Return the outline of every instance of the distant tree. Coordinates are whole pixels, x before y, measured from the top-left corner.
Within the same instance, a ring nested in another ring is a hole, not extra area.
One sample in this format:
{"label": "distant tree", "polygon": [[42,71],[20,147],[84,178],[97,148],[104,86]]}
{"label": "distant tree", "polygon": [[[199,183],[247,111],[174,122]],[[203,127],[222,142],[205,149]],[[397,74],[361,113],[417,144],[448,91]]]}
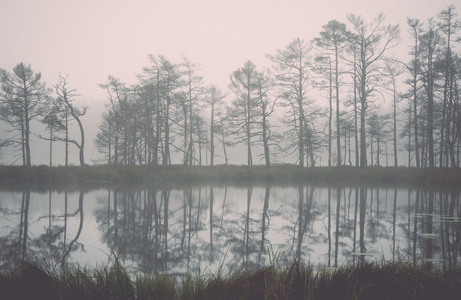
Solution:
{"label": "distant tree", "polygon": [[403,73],[403,71],[400,65],[388,61],[385,63],[385,67],[384,71],[387,76],[388,82],[385,88],[392,97],[392,121],[393,143],[394,163],[394,167],[398,167],[398,152],[397,148],[398,142],[397,127],[398,129],[397,118],[397,105],[400,99],[399,98],[397,90],[397,77]]}
{"label": "distant tree", "polygon": [[[456,107],[455,92],[455,74],[456,70],[453,58],[452,49],[452,43],[455,35],[461,27],[461,21],[457,18],[457,14],[453,5],[441,11],[438,16],[440,20],[438,26],[444,35],[445,37],[445,52],[444,59],[442,59],[440,68],[444,78],[442,117],[442,122],[440,140],[440,167],[447,166],[456,167],[455,150],[455,145],[460,136],[457,133],[459,129],[456,123],[458,116]],[[446,163],[444,165],[443,160],[445,156]]]}
{"label": "distant tree", "polygon": [[[401,111],[404,113],[406,117],[403,122],[403,126],[400,128],[400,132],[399,137],[400,139],[406,138],[406,142],[403,143],[403,148],[407,151],[408,157],[407,161],[407,165],[409,168],[412,164],[413,154],[412,154],[415,149],[415,145],[412,141],[413,123],[414,123],[413,118],[413,104],[411,100],[410,98],[407,104],[408,106]],[[406,95],[407,97],[410,95]]]}
{"label": "distant tree", "polygon": [[111,166],[113,157],[112,156],[113,137],[114,135],[113,119],[111,115],[112,111],[107,111],[102,114],[102,119],[98,126],[98,132],[94,140],[95,145],[100,153],[104,154],[106,161]]}
{"label": "distant tree", "polygon": [[187,57],[183,56],[183,61],[181,65],[184,69],[183,72],[185,88],[185,93],[184,114],[183,119],[184,117],[184,158],[183,163],[186,165],[192,165],[193,159],[193,146],[194,142],[193,137],[194,119],[194,115],[198,114],[199,106],[198,102],[203,93],[202,81],[202,77],[196,74],[199,68],[196,64],[192,63]]}
{"label": "distant tree", "polygon": [[79,156],[80,166],[85,166],[84,152],[85,142],[85,134],[82,122],[81,117],[85,115],[88,108],[87,106],[80,108],[76,107],[74,103],[75,102],[75,98],[79,96],[74,89],[69,89],[67,79],[68,76],[59,75],[59,79],[57,84],[55,86],[56,93],[58,97],[57,101],[63,108],[68,110],[73,119],[77,122],[79,128],[80,134],[80,141],[78,142],[74,140],[68,140],[72,143],[78,147],[79,151]]}
{"label": "distant tree", "polygon": [[210,121],[210,165],[214,167],[215,147],[215,143],[214,141],[215,133],[219,133],[221,128],[216,124],[220,121],[215,119],[219,116],[219,110],[220,112],[219,106],[222,106],[223,100],[227,95],[222,92],[219,88],[212,84],[208,89],[206,100],[210,106],[211,110]]}
{"label": "distant tree", "polygon": [[229,135],[231,134],[230,132],[228,116],[227,112],[231,109],[227,106],[224,107],[222,111],[218,111],[217,113],[217,117],[216,124],[214,127],[215,133],[216,131],[216,136],[217,140],[221,143],[223,151],[225,165],[228,165],[229,161],[229,158],[227,152],[227,147],[229,147],[233,144],[228,140]]}
{"label": "distant tree", "polygon": [[[421,62],[420,55],[420,42],[422,30],[422,25],[418,19],[412,19],[408,18],[407,23],[410,28],[410,33],[414,41],[414,46],[412,46],[410,53],[412,55],[412,59],[410,63],[406,66],[412,77],[405,82],[410,86],[408,98],[412,100],[413,105],[410,110],[413,114],[412,122],[407,125],[412,126],[414,131],[414,146],[416,165],[417,169],[421,167],[420,151],[419,134],[419,119],[418,115],[419,107],[419,96],[421,88],[421,84],[419,79],[420,75],[420,66]],[[409,137],[411,137],[411,132],[409,132]],[[409,149],[411,149],[411,145],[408,145]]]}
{"label": "distant tree", "polygon": [[[382,154],[382,150],[381,146],[383,142],[386,142],[387,136],[390,132],[387,126],[390,123],[386,121],[389,119],[390,115],[380,115],[376,112],[373,112],[370,116],[367,121],[368,125],[367,131],[370,137],[369,142],[370,140],[370,151],[371,165],[380,166],[380,155]],[[376,153],[376,161],[374,161],[373,154]],[[374,150],[374,145],[376,145],[376,150]]]}
{"label": "distant tree", "polygon": [[51,91],[46,88],[46,83],[41,82],[41,73],[34,73],[30,66],[21,62],[13,68],[13,74],[0,68],[0,83],[2,91],[0,95],[0,118],[11,126],[13,131],[18,131],[20,135],[11,139],[10,142],[20,145],[23,166],[32,166],[31,157],[30,141],[31,131],[31,121],[35,120],[44,115],[44,109],[49,95]]}
{"label": "distant tree", "polygon": [[201,166],[204,164],[204,160],[202,154],[202,152],[205,148],[205,156],[206,154],[205,164],[207,164],[208,153],[206,150],[208,147],[209,142],[208,137],[208,126],[207,122],[205,122],[204,118],[197,114],[195,114],[194,117],[194,128],[192,128],[193,132],[194,132],[195,138],[194,140],[198,146],[198,158],[195,159],[198,161],[198,165]]}
{"label": "distant tree", "polygon": [[121,82],[119,78],[109,75],[108,78],[108,82],[104,84],[100,84],[101,88],[107,91],[107,96],[110,102],[109,106],[111,111],[111,112],[108,116],[113,118],[113,121],[111,123],[114,129],[113,131],[114,137],[113,141],[114,149],[113,162],[116,166],[119,162],[120,158],[119,147],[120,149],[119,141],[120,137],[119,133],[122,132],[123,109],[127,100],[128,94],[128,90],[125,83]]}
{"label": "distant tree", "polygon": [[258,107],[259,109],[257,98],[257,87],[258,73],[255,66],[251,61],[247,61],[243,67],[232,73],[230,88],[234,93],[236,97],[232,104],[229,116],[235,133],[238,135],[243,135],[243,140],[247,146],[247,165],[249,166],[253,165],[252,152],[251,145],[254,134],[253,130]]}
{"label": "distant tree", "polygon": [[170,146],[174,143],[171,137],[173,124],[180,122],[178,116],[185,116],[173,113],[178,105],[177,101],[179,89],[184,85],[181,79],[181,74],[179,69],[180,65],[173,63],[163,56],[159,56],[149,55],[149,59],[152,64],[148,67],[143,68],[143,82],[149,85],[153,93],[151,96],[153,110],[155,117],[155,121],[154,130],[157,136],[153,137],[154,164],[156,164],[158,153],[162,153],[162,164],[166,165],[171,163],[171,155]]}
{"label": "distant tree", "polygon": [[305,124],[306,119],[305,114],[306,107],[309,103],[307,96],[309,81],[309,72],[311,67],[311,63],[309,53],[312,48],[310,44],[298,38],[294,40],[284,49],[277,50],[276,55],[266,55],[274,64],[273,69],[276,80],[281,89],[280,98],[285,101],[284,106],[288,107],[292,130],[288,133],[296,136],[293,147],[298,153],[298,163],[300,167],[304,167],[305,155],[306,151],[311,145],[309,130],[310,124]]}
{"label": "distant tree", "polygon": [[360,167],[367,167],[366,140],[366,115],[371,96],[379,86],[383,77],[382,72],[383,68],[382,63],[385,59],[388,51],[399,44],[400,40],[400,32],[399,25],[384,25],[385,17],[383,14],[379,14],[375,20],[369,24],[366,25],[362,17],[349,14],[348,18],[353,27],[356,38],[354,42],[358,44],[357,75],[358,91],[360,107]]}
{"label": "distant tree", "polygon": [[346,114],[344,114],[341,119],[341,127],[343,128],[344,134],[344,161],[343,163],[345,166],[347,161],[352,167],[352,153],[351,140],[351,136],[355,134],[355,128],[354,121],[350,119],[348,119]]}
{"label": "distant tree", "polygon": [[440,52],[440,44],[442,41],[441,37],[437,30],[433,18],[428,21],[428,27],[421,37],[420,52],[421,59],[425,62],[420,66],[420,70],[422,77],[422,83],[424,88],[425,96],[427,100],[426,114],[427,120],[427,135],[428,159],[429,167],[431,168],[435,167],[435,163],[434,122],[435,99],[436,89],[435,83],[438,75],[434,69],[434,64],[437,56]]}
{"label": "distant tree", "polygon": [[[313,71],[324,76],[328,82],[328,118],[327,116],[328,122],[328,166],[331,167],[332,153],[332,141],[333,135],[332,131],[333,121],[333,95],[334,83],[331,57],[321,54],[315,57],[315,65]],[[324,79],[319,82],[315,80],[313,84],[321,89],[325,89],[326,83]]]}
{"label": "distant tree", "polygon": [[144,98],[146,103],[145,107],[146,117],[145,125],[148,131],[148,141],[147,143],[149,148],[147,161],[153,165],[158,165],[159,155],[159,150],[163,133],[163,124],[162,120],[164,111],[161,97],[162,85],[162,77],[161,62],[165,58],[162,56],[156,57],[153,55],[149,55],[150,66],[143,68],[143,74],[139,76],[142,88],[145,92]]}
{"label": "distant tree", "polygon": [[342,53],[346,48],[352,34],[346,29],[346,25],[335,20],[332,20],[322,27],[324,31],[320,32],[320,37],[314,39],[313,42],[330,58],[330,62],[334,62],[334,80],[336,104],[336,134],[337,154],[338,158],[337,163],[339,165],[341,164],[340,125],[340,74],[339,61]]}
{"label": "distant tree", "polygon": [[270,117],[274,111],[276,100],[271,98],[270,93],[271,89],[273,89],[274,85],[266,74],[262,72],[259,72],[256,84],[257,90],[257,100],[259,108],[259,116],[256,122],[260,124],[259,129],[255,134],[260,136],[263,146],[263,155],[266,167],[269,167],[271,163],[270,162],[270,147],[272,143],[278,146],[278,143],[273,143],[274,135],[271,130],[271,126],[269,120]]}
{"label": "distant tree", "polygon": [[173,102],[175,98],[175,94],[177,90],[180,86],[180,75],[178,71],[179,66],[175,64],[164,58],[161,61],[161,70],[163,74],[162,78],[163,87],[161,92],[161,96],[163,103],[163,107],[165,111],[163,120],[164,122],[164,148],[162,162],[163,165],[171,164],[171,157],[170,146],[172,142],[170,134],[171,134],[172,118],[171,114],[172,110]]}
{"label": "distant tree", "polygon": [[359,46],[357,42],[358,38],[359,37],[355,36],[351,39],[351,43],[348,51],[352,53],[353,58],[351,62],[352,64],[352,70],[353,92],[353,96],[351,101],[349,101],[349,105],[353,105],[354,127],[354,137],[355,159],[355,166],[358,167],[360,166],[360,159],[359,136],[359,112],[360,106],[359,108],[358,90],[359,86],[358,81],[358,68]]}
{"label": "distant tree", "polygon": [[49,130],[49,137],[47,138],[49,141],[49,149],[50,159],[49,166],[52,167],[53,147],[53,142],[57,140],[56,135],[56,133],[60,132],[64,130],[65,130],[65,126],[59,116],[59,107],[55,106],[54,105],[49,113],[45,115],[41,121],[46,125],[46,129]]}

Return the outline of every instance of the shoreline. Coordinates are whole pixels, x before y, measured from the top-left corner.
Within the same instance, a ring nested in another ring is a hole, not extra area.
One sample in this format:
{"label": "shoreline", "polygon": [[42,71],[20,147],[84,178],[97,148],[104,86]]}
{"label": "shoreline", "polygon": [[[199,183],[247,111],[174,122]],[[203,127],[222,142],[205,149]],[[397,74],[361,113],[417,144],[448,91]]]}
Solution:
{"label": "shoreline", "polygon": [[214,184],[233,183],[237,184],[256,183],[265,183],[285,185],[313,183],[323,185],[360,185],[365,184],[430,186],[452,188],[461,186],[461,169],[424,169],[401,167],[371,167],[363,168],[346,166],[336,167],[320,167],[302,168],[293,165],[255,166],[250,167],[233,165],[205,166],[185,166],[179,165],[163,166],[95,165],[97,166],[81,167],[73,166],[65,167],[61,166],[57,167],[37,166],[28,167],[16,166],[0,166],[0,182],[33,183],[89,183],[115,184],[119,183],[147,185],[152,184]]}

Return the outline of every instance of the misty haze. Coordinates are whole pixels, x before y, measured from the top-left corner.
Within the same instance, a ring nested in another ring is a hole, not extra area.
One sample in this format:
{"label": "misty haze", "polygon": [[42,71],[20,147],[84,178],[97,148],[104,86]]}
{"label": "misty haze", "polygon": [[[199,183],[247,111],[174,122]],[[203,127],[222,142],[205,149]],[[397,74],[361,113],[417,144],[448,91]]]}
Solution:
{"label": "misty haze", "polygon": [[[447,299],[461,291],[461,225],[460,199],[461,191],[461,88],[461,18],[451,1],[420,1],[414,4],[394,0],[373,4],[367,1],[317,3],[313,1],[227,1],[171,2],[143,1],[134,4],[108,1],[80,4],[48,0],[41,4],[8,0],[0,14],[0,31],[5,41],[0,58],[0,273],[12,282],[37,267],[52,283],[46,297],[81,298],[68,282],[72,266],[93,281],[98,267],[111,280],[121,272],[129,284],[115,283],[129,299],[154,299],[151,280],[163,281],[162,292],[174,287],[168,299],[208,299],[247,298],[279,299],[356,298],[371,299],[385,291],[390,298],[416,299],[446,289]],[[412,271],[439,275],[445,285],[429,290],[418,274],[411,278]],[[0,284],[0,292],[13,298],[27,296],[16,284]],[[351,271],[371,281],[347,283],[331,279]],[[387,269],[392,276],[377,277],[365,275],[368,267],[379,273]],[[190,276],[210,276],[206,284],[190,283]],[[112,291],[91,297],[113,298],[119,292]],[[321,288],[342,282],[344,288]],[[264,276],[265,287],[258,286],[258,276]],[[377,286],[402,286],[393,290]],[[198,284],[187,291],[188,284]]]}

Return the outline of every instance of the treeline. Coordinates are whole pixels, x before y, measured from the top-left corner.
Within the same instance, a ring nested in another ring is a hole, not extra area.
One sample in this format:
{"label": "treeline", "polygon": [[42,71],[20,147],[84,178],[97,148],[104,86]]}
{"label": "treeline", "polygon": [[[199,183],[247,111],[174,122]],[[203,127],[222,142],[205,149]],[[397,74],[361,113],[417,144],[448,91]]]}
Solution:
{"label": "treeline", "polygon": [[[425,22],[408,18],[406,29],[410,34],[409,60],[399,60],[391,51],[401,42],[399,25],[388,24],[381,13],[371,23],[354,14],[348,15],[348,25],[334,20],[324,25],[318,36],[309,41],[297,38],[283,48],[266,55],[271,64],[268,69],[258,69],[250,60],[230,75],[229,91],[223,91],[215,85],[205,85],[199,74],[199,67],[184,56],[180,62],[173,62],[161,55],[148,55],[149,63],[138,75],[138,82],[130,85],[111,75],[100,87],[106,91],[108,100],[94,143],[108,164],[168,165],[172,164],[197,165],[214,165],[218,156],[228,165],[228,148],[238,145],[246,145],[247,165],[283,162],[282,157],[294,160],[300,166],[317,166],[326,156],[328,166],[350,165],[364,167],[372,165],[431,167],[458,167],[460,159],[460,113],[458,84],[461,78],[461,59],[452,46],[458,40],[461,23],[452,5]],[[40,114],[17,113],[26,110],[26,96],[22,97],[18,86],[8,90],[10,74],[2,69],[2,119],[8,121],[14,130],[21,133],[11,143],[21,146],[23,161],[27,164],[28,135],[27,122]],[[82,126],[80,142],[72,141],[68,137],[53,133],[63,124],[64,110],[76,120],[85,113],[85,109],[76,109],[72,102],[76,95],[74,90],[70,91],[69,100],[65,101],[66,78],[61,77],[60,83],[55,88],[58,95],[56,102],[62,108],[46,123],[50,131],[49,142],[57,139],[73,143],[81,150],[80,161],[83,166],[84,133]],[[398,162],[403,153],[407,153],[406,163]]]}
{"label": "treeline", "polygon": [[[69,160],[69,145],[73,143],[79,150],[79,159],[81,167],[85,165],[84,153],[85,135],[81,117],[85,115],[88,107],[77,107],[74,103],[78,96],[76,90],[68,87],[67,76],[59,75],[58,83],[53,86],[56,96],[52,96],[53,88],[47,88],[41,77],[41,73],[35,73],[30,66],[20,62],[13,69],[12,73],[0,68],[0,83],[1,87],[0,100],[0,119],[10,126],[6,131],[13,133],[9,138],[0,141],[0,147],[11,146],[17,149],[17,153],[14,158],[13,164],[18,160],[22,160],[22,166],[32,166],[31,139],[35,135],[50,142],[50,166],[52,165],[53,151],[53,141],[61,141],[65,143],[65,163],[67,167]],[[79,140],[72,139],[69,135],[69,130],[72,121],[78,124],[80,132]],[[31,130],[37,120],[44,124],[49,134],[44,136],[37,130]]]}

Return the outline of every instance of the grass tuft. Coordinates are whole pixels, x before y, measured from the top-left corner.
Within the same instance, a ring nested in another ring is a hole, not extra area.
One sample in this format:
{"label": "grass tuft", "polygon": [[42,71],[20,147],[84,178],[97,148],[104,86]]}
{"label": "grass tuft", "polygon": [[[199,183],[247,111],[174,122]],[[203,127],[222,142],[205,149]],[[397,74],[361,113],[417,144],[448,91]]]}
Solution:
{"label": "grass tuft", "polygon": [[3,299],[166,299],[170,300],[183,299],[248,299],[252,300],[265,299],[458,299],[461,292],[461,268],[452,268],[448,271],[420,269],[416,266],[402,262],[365,263],[358,267],[346,266],[334,269],[324,267],[314,268],[309,264],[295,262],[283,268],[274,264],[255,271],[243,271],[225,276],[209,274],[190,274],[178,277],[179,281],[173,277],[165,274],[139,274],[133,278],[116,261],[113,266],[94,269],[69,266],[58,272],[36,264],[21,262],[10,269],[0,273],[0,294]]}

